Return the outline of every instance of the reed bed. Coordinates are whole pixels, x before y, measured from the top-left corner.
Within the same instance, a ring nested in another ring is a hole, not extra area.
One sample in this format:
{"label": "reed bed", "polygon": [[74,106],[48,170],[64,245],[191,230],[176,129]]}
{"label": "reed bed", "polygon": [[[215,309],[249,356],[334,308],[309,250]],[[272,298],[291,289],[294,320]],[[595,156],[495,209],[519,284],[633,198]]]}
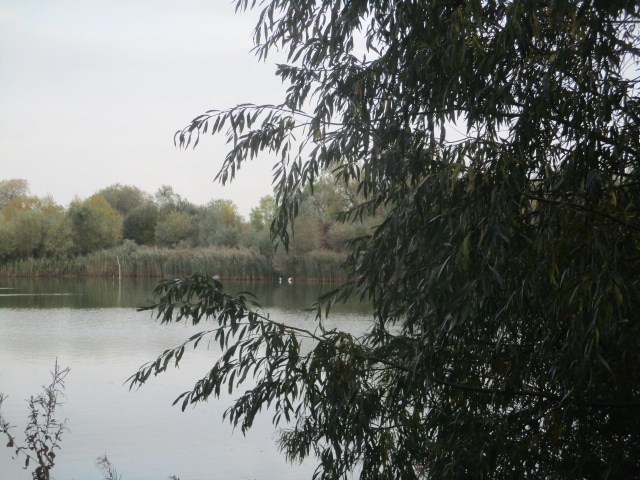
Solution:
{"label": "reed bed", "polygon": [[67,258],[30,258],[0,263],[0,276],[135,276],[158,277],[187,275],[197,272],[219,276],[226,279],[243,279],[252,280],[275,277],[275,273],[268,258],[244,247],[239,249],[218,247],[191,249],[169,249],[126,245],[115,249],[98,251],[87,255]]}
{"label": "reed bed", "polygon": [[343,254],[327,250],[314,250],[294,259],[290,257],[286,262],[287,268],[279,271],[275,269],[271,259],[248,248],[211,247],[188,249],[174,249],[138,246],[134,244],[125,244],[117,248],[95,252],[82,256],[63,258],[30,258],[0,262],[0,276],[113,276],[134,277],[166,277],[187,275],[198,272],[230,280],[258,280],[279,277],[294,277],[299,281],[331,282],[344,280],[347,274],[342,267],[345,258]]}
{"label": "reed bed", "polygon": [[323,249],[311,251],[302,256],[298,257],[295,262],[292,262],[292,272],[290,272],[296,279],[323,282],[334,282],[346,280],[347,276],[346,272],[342,266],[345,260],[345,254]]}

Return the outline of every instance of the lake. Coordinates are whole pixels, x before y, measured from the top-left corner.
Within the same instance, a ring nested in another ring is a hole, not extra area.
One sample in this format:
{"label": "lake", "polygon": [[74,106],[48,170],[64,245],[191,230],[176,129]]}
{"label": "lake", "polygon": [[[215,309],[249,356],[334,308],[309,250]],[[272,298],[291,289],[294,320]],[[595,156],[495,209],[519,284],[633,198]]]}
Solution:
{"label": "lake", "polygon": [[[71,368],[66,380],[65,403],[57,413],[58,418],[66,418],[69,431],[64,434],[52,475],[58,480],[98,480],[104,478],[95,465],[96,457],[106,454],[124,480],[166,479],[172,474],[183,480],[210,480],[221,479],[258,480],[311,478],[316,465],[313,460],[291,466],[278,451],[270,412],[264,413],[245,437],[222,420],[222,414],[238,394],[210,400],[184,412],[170,404],[204,374],[220,354],[219,347],[202,343],[197,350],[187,350],[178,370],[173,369],[154,379],[138,390],[130,391],[125,382],[141,365],[156,358],[164,349],[177,346],[194,333],[206,328],[181,324],[161,325],[147,312],[135,312],[150,297],[157,280],[84,278],[80,279],[0,279],[0,392],[8,396],[2,407],[3,416],[17,427],[12,432],[22,442],[28,412],[26,400],[50,383],[50,373],[57,359],[60,366]],[[314,329],[315,317],[303,311],[318,295],[333,287],[324,285],[261,283],[251,285],[226,282],[225,289],[232,293],[245,290],[253,291],[272,318],[292,325]],[[332,310],[331,323],[351,332],[362,332],[368,328],[370,320],[368,306],[349,304]],[[12,460],[13,449],[5,448],[7,438],[0,438],[0,479],[31,479],[30,470],[21,469],[22,461]]]}

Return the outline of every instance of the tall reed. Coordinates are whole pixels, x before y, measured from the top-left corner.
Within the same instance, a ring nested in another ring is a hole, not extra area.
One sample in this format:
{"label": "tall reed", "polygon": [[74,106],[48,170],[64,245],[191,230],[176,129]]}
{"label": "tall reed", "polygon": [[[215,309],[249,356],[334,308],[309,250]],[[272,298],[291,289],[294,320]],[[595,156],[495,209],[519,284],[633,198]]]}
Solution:
{"label": "tall reed", "polygon": [[98,251],[86,255],[66,258],[30,258],[0,263],[0,276],[54,276],[58,275],[81,276],[150,276],[159,277],[184,275],[199,272],[215,275],[228,279],[256,279],[274,277],[275,273],[270,262],[266,257],[246,248],[236,248],[217,247],[190,249],[171,249],[125,245],[114,249]]}
{"label": "tall reed", "polygon": [[303,280],[329,282],[344,281],[347,277],[346,272],[342,266],[345,260],[345,254],[324,249],[313,250],[304,254],[280,263],[287,266],[279,272],[279,276],[292,276],[299,280]]}

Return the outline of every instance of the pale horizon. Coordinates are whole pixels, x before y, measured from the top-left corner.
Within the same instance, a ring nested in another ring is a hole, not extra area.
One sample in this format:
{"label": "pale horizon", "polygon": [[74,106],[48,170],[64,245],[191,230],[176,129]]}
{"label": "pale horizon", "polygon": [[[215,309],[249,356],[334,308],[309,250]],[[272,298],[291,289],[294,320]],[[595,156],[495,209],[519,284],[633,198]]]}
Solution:
{"label": "pale horizon", "polygon": [[147,0],[100,2],[96,0],[65,0],[53,3],[32,0],[0,0],[0,179],[22,178],[28,181],[32,194],[41,197],[48,195],[65,207],[76,197],[85,198],[112,184],[132,185],[152,194],[162,185],[171,185],[178,194],[199,206],[219,197],[234,201],[245,218],[261,197],[272,193],[271,176],[272,159],[266,156],[244,166],[233,183],[224,187],[213,181],[227,150],[222,137],[203,137],[195,150],[180,150],[173,145],[173,133],[210,108],[224,109],[240,103],[281,103],[285,90],[275,73],[275,62],[259,62],[253,53],[252,33],[258,11],[235,14],[233,3],[187,0],[179,3]]}

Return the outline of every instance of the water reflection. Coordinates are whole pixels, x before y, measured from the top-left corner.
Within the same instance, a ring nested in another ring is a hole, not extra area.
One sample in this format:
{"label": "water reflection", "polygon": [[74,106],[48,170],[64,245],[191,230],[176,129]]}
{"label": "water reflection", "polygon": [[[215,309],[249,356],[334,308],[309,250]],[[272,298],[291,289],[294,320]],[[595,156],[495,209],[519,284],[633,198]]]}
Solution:
{"label": "water reflection", "polygon": [[[158,283],[158,279],[148,278],[124,278],[120,281],[116,278],[102,278],[88,277],[86,278],[0,278],[0,308],[90,308],[137,307],[147,304],[151,299],[153,290]],[[255,295],[259,303],[265,308],[277,307],[286,310],[303,310],[311,306],[319,296],[335,288],[335,285],[305,283],[279,284],[275,282],[223,282],[224,287],[229,293],[250,292]],[[344,304],[340,303],[334,307],[338,312],[367,314],[371,309],[367,304],[353,300]]]}
{"label": "water reflection", "polygon": [[[191,387],[194,381],[203,376],[219,355],[217,343],[187,352],[179,370],[171,370],[137,391],[129,392],[124,382],[142,364],[153,359],[165,349],[174,347],[207,325],[195,327],[182,324],[160,325],[146,312],[136,312],[135,308],[145,303],[158,279],[125,279],[67,278],[39,279],[0,279],[0,392],[11,395],[3,406],[3,413],[19,427],[14,433],[19,433],[26,420],[26,399],[48,382],[48,374],[57,358],[61,365],[71,367],[66,390],[68,398],[60,413],[69,419],[70,432],[65,435],[53,476],[59,479],[101,479],[94,465],[95,458],[106,452],[126,480],[160,479],[175,474],[183,480],[311,478],[314,463],[290,467],[277,451],[269,414],[263,415],[246,438],[221,421],[222,414],[237,392],[183,413],[171,404],[177,395]],[[332,287],[325,285],[224,283],[231,293],[247,290],[254,292],[274,319],[311,329],[315,326],[314,315],[301,312],[320,294]],[[337,309],[330,322],[352,332],[361,332],[369,327],[368,307],[352,302]],[[0,478],[28,479],[31,475],[11,459],[11,450],[3,447],[0,451]]]}

